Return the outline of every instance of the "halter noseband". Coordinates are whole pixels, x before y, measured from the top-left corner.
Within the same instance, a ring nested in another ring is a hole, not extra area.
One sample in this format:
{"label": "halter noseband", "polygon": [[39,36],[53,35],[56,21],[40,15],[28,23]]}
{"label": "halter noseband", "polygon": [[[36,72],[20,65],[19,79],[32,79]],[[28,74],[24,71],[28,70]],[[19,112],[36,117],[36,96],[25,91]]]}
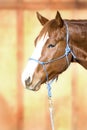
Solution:
{"label": "halter noseband", "polygon": [[[75,60],[76,58],[76,57],[73,52],[69,46],[69,32],[68,25],[66,21],[64,21],[64,23],[66,27],[66,44],[65,53],[61,56],[57,58],[50,60],[49,60],[45,62],[32,58],[29,58],[29,60],[32,60],[39,63],[41,65],[42,65],[44,70],[46,74],[46,78],[47,82],[46,80],[48,91],[48,97],[51,97],[51,90],[50,92],[51,88],[50,86],[51,82],[49,82],[48,75],[45,65],[48,64],[52,63],[64,58],[65,56],[66,58],[66,60],[69,67],[70,62],[69,64],[69,61],[68,56],[71,52],[71,54]],[[51,81],[53,81],[52,79]]]}

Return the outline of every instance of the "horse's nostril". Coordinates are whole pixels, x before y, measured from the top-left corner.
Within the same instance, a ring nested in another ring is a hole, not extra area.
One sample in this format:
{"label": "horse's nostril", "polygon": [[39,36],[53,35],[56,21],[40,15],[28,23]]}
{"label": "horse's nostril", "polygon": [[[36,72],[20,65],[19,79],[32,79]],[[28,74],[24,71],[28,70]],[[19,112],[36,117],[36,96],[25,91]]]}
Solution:
{"label": "horse's nostril", "polygon": [[28,86],[30,85],[30,79],[31,81],[30,77],[26,80],[25,81],[25,85]]}

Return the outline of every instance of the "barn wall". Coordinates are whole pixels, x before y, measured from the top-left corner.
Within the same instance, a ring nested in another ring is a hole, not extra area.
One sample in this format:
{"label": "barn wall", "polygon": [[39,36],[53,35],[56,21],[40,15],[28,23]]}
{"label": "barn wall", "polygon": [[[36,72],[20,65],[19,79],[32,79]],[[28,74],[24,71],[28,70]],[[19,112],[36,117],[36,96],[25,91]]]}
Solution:
{"label": "barn wall", "polygon": [[[41,89],[37,92],[33,92],[25,89],[24,90],[21,81],[21,74],[26,64],[28,59],[31,55],[34,48],[34,40],[40,31],[42,27],[38,21],[36,17],[36,11],[38,11],[44,16],[50,19],[55,17],[56,13],[56,10],[60,11],[62,18],[73,19],[86,19],[87,15],[86,0],[82,1],[84,6],[80,5],[80,3],[76,6],[76,1],[72,0],[67,0],[66,4],[67,3],[71,2],[71,8],[65,4],[63,0],[60,2],[60,7],[56,0],[55,1],[31,1],[27,0],[23,1],[19,0],[19,1],[15,0],[11,1],[4,0],[0,5],[0,57],[1,61],[0,66],[0,79],[1,77],[0,84],[0,130],[38,130],[51,129],[49,116],[48,105],[47,93],[46,86],[42,85]],[[86,121],[87,119],[87,102],[86,97],[87,99],[86,88],[87,84],[86,75],[87,74],[86,70],[77,64],[71,64],[68,70],[61,74],[57,82],[53,84],[52,93],[53,93],[54,115],[55,129],[58,130],[87,130],[87,125]],[[56,4],[58,5],[58,9],[57,8]],[[6,4],[9,2],[11,4]],[[24,5],[23,6],[23,2],[25,2]],[[30,4],[26,2],[31,2]],[[47,7],[47,2],[49,3]],[[63,3],[63,7],[62,5],[61,3]]]}

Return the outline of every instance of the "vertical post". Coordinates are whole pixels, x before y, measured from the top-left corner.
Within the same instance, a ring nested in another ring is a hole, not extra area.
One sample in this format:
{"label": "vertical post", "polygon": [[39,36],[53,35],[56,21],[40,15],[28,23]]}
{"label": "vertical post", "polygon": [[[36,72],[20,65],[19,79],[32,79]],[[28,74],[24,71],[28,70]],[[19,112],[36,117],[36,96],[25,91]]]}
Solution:
{"label": "vertical post", "polygon": [[21,82],[21,77],[22,69],[23,55],[23,40],[24,42],[23,37],[23,29],[24,25],[23,24],[23,13],[21,9],[17,9],[17,130],[22,130],[23,128],[23,90]]}

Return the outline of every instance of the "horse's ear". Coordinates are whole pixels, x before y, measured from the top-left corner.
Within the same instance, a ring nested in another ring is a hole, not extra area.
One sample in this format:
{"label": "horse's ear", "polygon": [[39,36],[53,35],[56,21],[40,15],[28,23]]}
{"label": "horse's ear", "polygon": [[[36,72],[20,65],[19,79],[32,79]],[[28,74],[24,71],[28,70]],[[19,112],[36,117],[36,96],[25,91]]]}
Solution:
{"label": "horse's ear", "polygon": [[46,18],[42,16],[37,12],[37,17],[40,22],[42,25],[46,24],[49,20]]}
{"label": "horse's ear", "polygon": [[60,11],[57,11],[56,16],[55,18],[58,24],[58,26],[62,27],[63,25],[63,21],[59,12]]}

